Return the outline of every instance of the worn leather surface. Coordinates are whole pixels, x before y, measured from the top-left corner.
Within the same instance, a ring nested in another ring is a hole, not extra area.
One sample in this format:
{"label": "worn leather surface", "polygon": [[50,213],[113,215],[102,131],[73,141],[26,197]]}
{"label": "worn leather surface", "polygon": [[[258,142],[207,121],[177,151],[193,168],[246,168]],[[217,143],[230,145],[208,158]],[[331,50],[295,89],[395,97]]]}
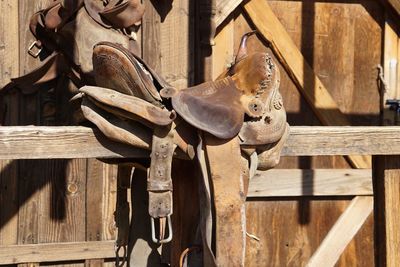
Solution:
{"label": "worn leather surface", "polygon": [[161,108],[151,104],[146,101],[136,97],[120,93],[118,91],[102,87],[94,86],[85,86],[79,89],[80,92],[91,98],[92,102],[104,109],[123,118],[139,121],[145,120],[147,124],[154,127],[154,125],[163,126],[170,125],[175,117],[175,113],[169,111],[165,108]]}
{"label": "worn leather surface", "polygon": [[100,86],[116,90],[122,93],[135,96],[149,102],[154,105],[158,106],[162,106],[161,101],[160,90],[169,86],[166,82],[147,65],[144,61],[137,57],[127,49],[114,43],[106,42],[101,42],[96,45],[93,50],[93,61],[95,74],[96,84]]}
{"label": "worn leather surface", "polygon": [[82,7],[78,12],[75,19],[64,26],[60,32],[60,34],[64,39],[67,45],[64,49],[76,65],[80,66],[81,71],[92,76],[93,68],[92,61],[93,47],[98,43],[104,41],[110,41],[115,42],[128,49],[128,48],[133,52],[138,52],[138,47],[135,41],[131,40],[128,36],[122,34],[116,30],[112,29],[107,29],[97,24]]}
{"label": "worn leather surface", "polygon": [[237,135],[242,125],[244,117],[244,113],[240,101],[241,94],[230,77],[213,82],[208,82],[192,87],[178,91],[172,98],[172,104],[175,111],[192,126],[205,131],[223,139],[227,139]]}
{"label": "worn leather surface", "polygon": [[244,189],[246,182],[244,180],[248,177],[243,174],[242,167],[242,161],[239,141],[237,137],[229,140],[222,140],[206,134],[205,137],[206,151],[210,176],[215,213],[215,254],[217,266],[244,266],[246,233],[245,206],[244,206],[246,197]]}
{"label": "worn leather surface", "polygon": [[172,184],[171,171],[173,155],[176,146],[173,141],[174,137],[174,134],[170,127],[157,127],[154,131],[152,141],[151,163],[149,170],[147,188],[149,192],[149,213],[152,218],[163,218],[171,215],[173,211],[172,198]]}

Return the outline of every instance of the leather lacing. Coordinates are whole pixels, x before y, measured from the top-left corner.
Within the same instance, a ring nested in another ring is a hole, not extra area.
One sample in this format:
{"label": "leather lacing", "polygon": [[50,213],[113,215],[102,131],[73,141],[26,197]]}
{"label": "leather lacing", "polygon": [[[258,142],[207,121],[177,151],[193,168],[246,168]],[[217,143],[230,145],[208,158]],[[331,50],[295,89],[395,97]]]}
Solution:
{"label": "leather lacing", "polygon": [[183,267],[184,261],[184,260],[191,251],[201,251],[201,248],[198,246],[194,246],[192,247],[187,248],[181,253],[179,261],[179,267]]}

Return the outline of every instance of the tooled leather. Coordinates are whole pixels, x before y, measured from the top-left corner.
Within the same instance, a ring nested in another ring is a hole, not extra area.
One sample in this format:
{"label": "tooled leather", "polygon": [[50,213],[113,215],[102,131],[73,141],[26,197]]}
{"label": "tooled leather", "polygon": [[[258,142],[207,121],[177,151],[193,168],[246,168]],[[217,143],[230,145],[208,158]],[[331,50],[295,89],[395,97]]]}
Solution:
{"label": "tooled leather", "polygon": [[166,217],[172,214],[173,210],[172,191],[172,184],[171,171],[173,154],[176,147],[173,141],[174,139],[174,133],[167,127],[157,127],[154,131],[152,143],[151,161],[148,176],[147,185],[147,189],[149,193],[149,213],[152,218],[159,218]]}
{"label": "tooled leather", "polygon": [[264,94],[263,98],[267,97],[264,103],[265,112],[261,117],[249,120],[244,123],[239,134],[241,141],[247,145],[259,145],[273,143],[279,140],[285,131],[286,125],[286,112],[283,105],[282,97],[279,91],[280,79],[279,69],[275,68],[270,69],[276,72],[272,77],[275,79],[271,80],[267,75],[267,79],[260,82],[260,88],[262,88],[260,95]]}
{"label": "tooled leather", "polygon": [[[161,98],[158,90],[169,86],[165,81],[160,79],[150,67],[142,60],[137,57],[127,49],[120,45],[108,42],[100,42],[93,48],[93,57],[95,73],[96,83],[104,87],[112,88],[118,90],[133,91],[127,94],[132,94],[149,102],[157,106],[162,107]],[[119,77],[116,79],[113,77]]]}

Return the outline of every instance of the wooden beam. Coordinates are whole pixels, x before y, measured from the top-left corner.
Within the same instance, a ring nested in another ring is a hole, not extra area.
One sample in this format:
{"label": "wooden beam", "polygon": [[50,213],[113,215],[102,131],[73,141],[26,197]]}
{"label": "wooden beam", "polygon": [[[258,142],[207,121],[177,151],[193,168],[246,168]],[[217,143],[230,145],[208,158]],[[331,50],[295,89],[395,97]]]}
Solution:
{"label": "wooden beam", "polygon": [[[350,124],[347,118],[340,110],[338,106],[329,92],[304,58],[302,54],[268,4],[266,0],[252,0],[243,4],[243,8],[260,34],[270,45],[275,54],[284,67],[286,71],[312,108],[319,119],[325,125],[334,125],[345,126]],[[368,158],[357,156],[349,156],[350,163],[357,168],[369,168],[370,166]]]}
{"label": "wooden beam", "polygon": [[342,253],[364,223],[373,210],[373,196],[358,196],[353,199],[348,207],[340,217],[328,233],[316,251],[312,256],[306,266],[309,267],[330,266],[334,266]]}
{"label": "wooden beam", "polygon": [[18,245],[0,246],[0,264],[12,264],[36,262],[40,262],[65,261],[102,258],[100,259],[115,257],[114,247],[115,241],[94,241],[90,242],[76,242],[54,243],[37,244],[27,245]]}
{"label": "wooden beam", "polygon": [[386,100],[390,99],[394,99],[398,98],[398,92],[397,88],[398,80],[399,56],[398,52],[399,48],[398,43],[399,39],[397,34],[395,30],[392,26],[394,24],[390,17],[386,14],[384,29],[384,46],[383,53],[384,51],[383,61],[384,81],[380,82],[381,88],[382,100],[381,107],[383,108],[382,115],[382,125],[396,125],[395,118],[395,112],[386,104]]}
{"label": "wooden beam", "polygon": [[216,14],[214,20],[215,18],[216,27],[218,27],[233,11],[244,1],[242,0],[216,0]]}
{"label": "wooden beam", "polygon": [[381,266],[394,267],[400,266],[400,230],[399,226],[400,218],[400,214],[399,210],[400,204],[400,156],[373,156],[373,165],[374,171],[373,176],[375,205],[374,208],[375,221],[374,219],[375,231],[375,254],[376,266]]}
{"label": "wooden beam", "polygon": [[382,0],[384,1],[380,0],[385,3],[385,2],[389,4],[393,9],[398,16],[400,16],[400,1],[398,0]]}
{"label": "wooden beam", "polygon": [[357,155],[390,154],[400,154],[400,143],[398,148],[396,144],[400,141],[399,126],[370,126],[364,127],[356,126],[352,127],[330,126],[299,126],[295,127],[291,127],[290,134],[281,154],[286,156],[341,155]]}
{"label": "wooden beam", "polygon": [[292,169],[274,169],[266,171],[257,171],[255,175],[250,181],[248,197],[282,197],[305,196],[346,196],[369,195],[373,195],[372,184],[372,173],[371,169],[316,169],[312,170]]}
{"label": "wooden beam", "polygon": [[149,153],[141,149],[136,149],[127,145],[123,145],[110,141],[102,135],[99,131],[84,127],[55,127],[13,126],[11,127],[0,127],[0,153],[3,154],[0,158],[5,159],[16,159],[23,158],[27,159],[66,158],[94,158],[92,157],[104,158],[117,157],[115,158],[128,157],[147,157]]}
{"label": "wooden beam", "polygon": [[[85,127],[73,126],[55,126],[51,127],[43,126],[12,126],[8,127],[0,127],[0,159],[21,159],[74,158],[126,158],[149,157],[149,151],[134,148],[130,146],[109,141],[100,134],[98,130]],[[282,156],[347,155],[373,155],[400,154],[400,126],[347,127],[309,126],[292,126],[289,137],[282,151]]]}
{"label": "wooden beam", "polygon": [[222,73],[227,69],[228,65],[232,63],[234,56],[234,20],[231,18],[217,34],[214,39],[215,44],[212,48],[212,80],[214,80]]}

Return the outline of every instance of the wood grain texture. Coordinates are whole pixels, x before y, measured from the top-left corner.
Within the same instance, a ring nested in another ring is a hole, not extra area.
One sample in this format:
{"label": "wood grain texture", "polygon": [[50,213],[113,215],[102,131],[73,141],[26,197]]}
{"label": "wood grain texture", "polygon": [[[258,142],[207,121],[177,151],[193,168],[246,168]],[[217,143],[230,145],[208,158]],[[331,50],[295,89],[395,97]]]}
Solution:
{"label": "wood grain texture", "polygon": [[230,18],[224,26],[216,35],[214,40],[216,45],[212,47],[212,79],[215,80],[219,75],[225,71],[230,64],[232,64],[234,57],[235,50],[234,43],[234,19]]}
{"label": "wood grain texture", "polygon": [[216,3],[216,9],[215,22],[217,27],[224,22],[224,20],[243,2],[243,0],[217,0]]}
{"label": "wood grain texture", "polygon": [[291,169],[273,169],[266,171],[258,171],[250,181],[248,197],[271,197],[316,196],[335,196],[372,195],[372,173],[371,169],[315,169],[311,170]]}
{"label": "wood grain texture", "polygon": [[398,51],[399,53],[399,48],[398,44],[399,38],[394,28],[392,19],[388,16],[386,16],[384,28],[384,56],[383,63],[384,77],[387,87],[381,89],[383,94],[382,101],[383,114],[382,115],[382,125],[395,125],[395,113],[390,108],[390,106],[386,105],[386,100],[391,99],[396,99],[398,91],[397,86],[398,75],[397,71],[399,62],[398,63],[399,58]]}
{"label": "wood grain texture", "polygon": [[[161,73],[168,83],[178,88],[186,88],[193,84],[194,75],[193,64],[195,51],[193,38],[194,24],[194,20],[191,14],[193,14],[193,4],[186,0],[176,0],[174,1],[157,1],[157,8],[161,16],[160,33],[160,47]],[[153,27],[157,27],[156,23]]]}
{"label": "wood grain texture", "polygon": [[376,225],[375,230],[375,246],[376,266],[385,266],[392,267],[400,265],[400,231],[398,224],[400,217],[398,210],[400,198],[400,156],[375,156],[373,162],[374,174],[373,178],[374,180],[375,204],[374,209]]}
{"label": "wood grain texture", "polygon": [[85,212],[86,206],[85,202],[86,198],[86,160],[77,159],[71,160],[54,160],[44,161],[44,165],[40,174],[44,180],[44,186],[40,191],[40,215],[38,223],[39,243],[66,242],[72,242],[85,241],[86,235],[86,216]]}
{"label": "wood grain texture", "polygon": [[[0,1],[0,11],[1,13],[0,20],[0,89],[10,82],[10,78],[18,76],[19,70],[19,54],[18,15],[19,5],[18,1],[12,0],[5,1]],[[15,234],[18,230],[18,165],[17,161],[1,160],[0,163],[0,206],[3,206],[0,209],[0,244],[4,245],[17,244],[17,237]],[[6,96],[0,96],[0,125],[15,125],[18,121],[18,104],[17,93]],[[7,106],[9,110],[4,115],[4,107]]]}
{"label": "wood grain texture", "polygon": [[[243,5],[245,11],[261,34],[271,46],[276,55],[285,68],[291,78],[311,106],[321,122],[325,125],[350,125],[349,121],[340,110],[337,104],[330,93],[325,87],[319,78],[315,74],[310,66],[305,60],[303,56],[294,43],[283,26],[275,15],[266,1],[260,0],[252,0]],[[359,168],[368,168],[370,164],[368,159],[361,156],[349,156],[352,165]],[[274,25],[272,28],[265,25]]]}
{"label": "wood grain texture", "polygon": [[[246,257],[246,267],[261,266],[276,267],[285,266],[292,267],[305,266],[312,254],[318,247],[326,235],[346,208],[351,200],[347,198],[314,198],[305,197],[295,198],[275,199],[260,201],[249,201],[246,203],[247,223],[247,232],[259,238],[259,241],[249,237],[247,238]],[[354,266],[373,267],[373,219],[371,215],[341,256],[336,266]],[[309,217],[308,221],[305,224],[303,219]]]}
{"label": "wood grain texture", "polygon": [[[27,126],[23,127],[0,127],[0,159],[17,159],[26,158],[30,159],[49,158],[110,158],[133,157],[146,157],[149,155],[141,151],[135,150],[131,147],[121,146],[104,147],[104,143],[96,138],[96,131],[90,128],[73,126],[55,127]],[[282,152],[282,156],[317,155],[371,155],[400,154],[399,126],[375,127],[326,127],[293,126],[290,131],[290,135]]]}
{"label": "wood grain texture", "polygon": [[[25,146],[32,142],[34,149],[26,153],[28,158],[38,158],[38,154],[43,154],[39,158],[91,158],[95,153],[98,157],[102,157],[101,154],[108,155],[113,154],[117,157],[121,157],[124,155],[129,155],[131,156],[135,154],[139,157],[147,156],[149,152],[144,152],[131,147],[110,142],[103,138],[98,131],[80,127],[44,127],[27,126],[25,127],[2,127],[1,130],[11,129],[11,132],[4,132],[1,134],[5,139],[3,151],[7,147],[9,151],[8,155],[13,158],[11,151],[27,151]],[[61,141],[64,152],[60,157],[59,152]],[[14,141],[9,139],[14,133],[17,137]],[[66,130],[63,135],[61,130],[63,128]],[[120,152],[111,152],[116,150]]]}
{"label": "wood grain texture", "polygon": [[86,200],[85,198],[86,208],[85,213],[86,223],[86,241],[97,241],[104,240],[103,232],[104,226],[104,221],[103,208],[104,202],[103,195],[104,179],[106,178],[103,174],[103,163],[95,159],[89,159],[87,164]]}
{"label": "wood grain texture", "polygon": [[13,245],[0,247],[0,262],[3,264],[11,264],[33,262],[38,262],[42,263],[45,262],[66,261],[88,259],[92,259],[103,258],[101,259],[112,258],[115,256],[114,249],[114,241],[94,241],[92,242],[75,242],[53,243],[46,243],[31,245]]}
{"label": "wood grain texture", "polygon": [[364,223],[373,210],[373,196],[358,196],[353,199],[348,207],[340,217],[328,233],[318,248],[308,262],[306,266],[310,267],[325,266],[334,266],[342,253]]}
{"label": "wood grain texture", "polygon": [[18,62],[19,54],[19,40],[18,36],[19,28],[18,15],[19,5],[18,1],[12,0],[0,1],[0,10],[2,14],[0,18],[0,28],[2,29],[0,32],[0,58],[2,59],[0,62],[0,88],[9,82],[10,82],[10,78],[18,76],[19,70],[19,60]]}

